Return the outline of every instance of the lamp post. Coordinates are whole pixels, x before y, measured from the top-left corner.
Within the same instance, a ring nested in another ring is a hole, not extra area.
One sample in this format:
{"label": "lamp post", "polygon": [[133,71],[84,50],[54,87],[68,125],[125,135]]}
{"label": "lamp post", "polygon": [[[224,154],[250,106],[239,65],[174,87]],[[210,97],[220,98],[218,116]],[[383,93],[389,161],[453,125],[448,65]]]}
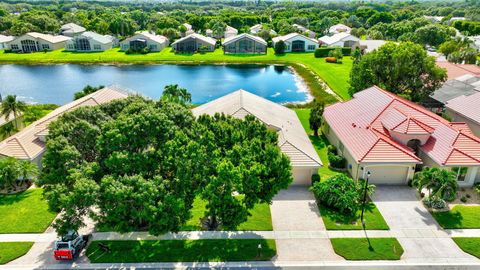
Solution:
{"label": "lamp post", "polygon": [[371,174],[371,172],[369,171],[367,171],[367,175],[364,188],[364,192],[362,208],[361,217],[362,226],[365,228],[364,215],[365,206],[366,202],[367,190],[368,188],[369,178]]}

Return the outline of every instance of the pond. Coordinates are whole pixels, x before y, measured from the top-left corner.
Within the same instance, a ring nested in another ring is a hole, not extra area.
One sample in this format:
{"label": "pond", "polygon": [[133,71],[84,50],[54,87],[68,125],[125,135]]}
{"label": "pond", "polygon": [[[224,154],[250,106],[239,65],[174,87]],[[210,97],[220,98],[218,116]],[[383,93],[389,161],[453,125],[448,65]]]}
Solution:
{"label": "pond", "polygon": [[303,82],[290,68],[284,66],[266,65],[119,65],[85,65],[63,64],[61,65],[0,65],[0,93],[3,97],[12,94],[29,103],[50,103],[62,105],[72,101],[73,94],[88,84],[93,86],[104,85],[115,85],[132,90],[149,97],[156,99],[160,97],[165,85],[172,84],[177,84],[189,90],[192,95],[192,102],[196,104],[204,103],[239,89],[243,89],[278,103],[301,102],[307,101],[310,97],[308,91]]}

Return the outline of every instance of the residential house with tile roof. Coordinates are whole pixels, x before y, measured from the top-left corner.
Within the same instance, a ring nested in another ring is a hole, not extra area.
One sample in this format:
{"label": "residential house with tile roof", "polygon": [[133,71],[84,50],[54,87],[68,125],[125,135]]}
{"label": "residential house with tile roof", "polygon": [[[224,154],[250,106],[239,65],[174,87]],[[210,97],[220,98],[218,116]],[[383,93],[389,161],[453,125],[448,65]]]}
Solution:
{"label": "residential house with tile roof", "polygon": [[456,98],[449,100],[445,106],[446,111],[447,115],[451,117],[453,121],[458,122],[465,122],[472,131],[477,137],[480,137],[480,91],[470,95],[462,95]]}
{"label": "residential house with tile roof", "polygon": [[8,47],[13,51],[18,52],[30,53],[31,52],[38,52],[46,50],[49,51],[60,49],[64,49],[66,42],[72,38],[61,35],[55,35],[45,34],[34,32],[30,32],[16,38],[8,43]]}
{"label": "residential house with tile roof", "polygon": [[480,138],[476,137],[466,123],[451,122],[414,103],[374,86],[355,94],[351,100],[344,102],[340,102],[325,108],[322,130],[332,144],[337,147],[339,153],[346,158],[348,171],[354,179],[365,179],[367,172],[371,172],[370,181],[375,184],[405,184],[412,179],[417,166],[440,167],[449,169],[455,172],[459,185],[464,186],[471,186],[476,182],[480,182],[480,173],[477,173],[480,166]]}
{"label": "residential house with tile roof", "polygon": [[239,35],[230,37],[225,39],[223,43],[223,49],[225,54],[266,54],[267,50],[267,42],[260,37],[245,33]]}
{"label": "residential house with tile roof", "polygon": [[310,141],[295,112],[290,109],[244,90],[238,90],[197,107],[192,110],[193,114],[198,117],[203,114],[213,115],[216,113],[221,113],[242,119],[248,115],[252,115],[269,127],[277,132],[278,136],[278,144],[282,152],[286,154],[290,159],[294,181],[293,185],[310,185],[312,174],[316,174],[322,163],[316,151]]}
{"label": "residential house with tile roof", "polygon": [[46,143],[46,137],[48,134],[48,125],[63,114],[83,106],[94,106],[109,102],[116,99],[126,98],[128,94],[126,91],[112,86],[104,88],[58,108],[36,121],[17,133],[0,142],[0,156],[9,157],[14,157],[21,160],[29,160],[41,167],[41,159],[45,151]]}
{"label": "residential house with tile roof", "polygon": [[93,32],[88,31],[80,34],[76,35],[72,38],[66,42],[65,48],[67,51],[84,52],[100,52],[111,49],[114,44],[114,37],[107,35],[103,35]]}
{"label": "residential house with tile roof", "polygon": [[360,41],[360,39],[346,32],[342,32],[329,36],[327,35],[320,38],[319,37],[319,41],[320,45],[324,45],[332,47],[352,47]]}
{"label": "residential house with tile roof", "polygon": [[172,48],[175,52],[186,53],[192,53],[197,51],[202,48],[205,48],[206,51],[215,51],[216,42],[215,38],[207,37],[197,33],[194,33],[179,39],[172,43]]}
{"label": "residential house with tile roof", "polygon": [[145,32],[139,32],[134,35],[125,39],[120,43],[120,47],[122,51],[126,51],[130,49],[137,52],[142,50],[146,48],[150,51],[156,51],[156,52],[160,51],[169,45],[169,41],[166,37],[161,35],[157,35],[153,33]]}
{"label": "residential house with tile roof", "polygon": [[277,43],[281,40],[285,43],[285,52],[313,52],[317,49],[319,45],[317,40],[310,38],[298,33],[292,33],[282,36],[274,37],[272,40],[274,49]]}
{"label": "residential house with tile roof", "polygon": [[8,42],[9,42],[15,39],[15,37],[11,36],[0,35],[0,50],[8,49]]}
{"label": "residential house with tile roof", "polygon": [[72,37],[81,34],[87,30],[83,27],[74,23],[68,23],[63,25],[62,25],[60,30],[60,34],[65,36]]}
{"label": "residential house with tile roof", "polygon": [[351,29],[350,27],[343,24],[337,24],[330,27],[328,32],[331,34],[344,33],[350,33]]}

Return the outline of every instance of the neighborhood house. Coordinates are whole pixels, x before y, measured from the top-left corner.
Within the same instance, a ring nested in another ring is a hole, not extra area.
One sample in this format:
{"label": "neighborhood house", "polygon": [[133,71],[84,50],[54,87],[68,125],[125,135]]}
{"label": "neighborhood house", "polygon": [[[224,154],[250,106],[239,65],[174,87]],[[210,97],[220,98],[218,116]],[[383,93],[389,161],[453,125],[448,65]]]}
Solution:
{"label": "neighborhood house", "polygon": [[351,28],[343,24],[337,24],[330,27],[328,32],[331,34],[344,33],[350,33],[351,29]]}
{"label": "neighborhood house", "polygon": [[284,42],[286,46],[285,47],[285,52],[310,52],[315,51],[316,48],[318,48],[318,44],[317,40],[310,38],[306,37],[303,35],[296,33],[290,33],[290,34],[283,36],[274,37],[272,40],[273,44],[274,47],[280,40]]}
{"label": "neighborhood house", "polygon": [[3,50],[8,48],[8,42],[12,41],[13,39],[14,41],[14,37],[12,36],[10,36],[0,35],[0,50]]}
{"label": "neighborhood house", "polygon": [[458,122],[465,122],[476,136],[480,137],[480,91],[470,95],[462,95],[458,97],[448,101],[445,106],[447,115],[451,117],[453,121]]}
{"label": "neighborhood house", "polygon": [[0,156],[9,157],[14,157],[21,160],[29,160],[41,167],[41,159],[45,151],[46,136],[48,135],[48,125],[64,113],[80,107],[97,105],[110,102],[110,101],[127,97],[128,95],[124,90],[113,87],[107,87],[58,108],[53,111],[42,118],[36,121],[17,133],[11,136],[0,143]]}
{"label": "neighborhood house", "polygon": [[151,51],[160,51],[169,45],[169,42],[167,38],[161,35],[157,35],[147,32],[140,32],[122,41],[120,45],[121,50],[126,51],[130,49],[134,51],[140,51],[147,48]]}
{"label": "neighborhood house", "polygon": [[319,39],[319,41],[320,45],[324,45],[334,47],[352,47],[360,41],[360,39],[352,35],[347,32],[340,32],[342,33],[338,33],[331,36],[324,36]]}
{"label": "neighborhood house", "polygon": [[224,33],[224,38],[228,38],[234,36],[236,36],[238,34],[238,30],[235,28],[227,25]]}
{"label": "neighborhood house", "polygon": [[87,31],[77,35],[72,38],[66,42],[66,47],[65,47],[67,51],[88,52],[100,51],[104,51],[112,48],[114,43],[114,39],[112,36],[102,35],[98,34],[94,32]]}
{"label": "neighborhood house", "polygon": [[316,37],[316,33],[312,31],[301,25],[297,24],[293,24],[292,26],[298,31],[302,34],[304,34],[308,36],[310,38],[314,39]]}
{"label": "neighborhood house", "polygon": [[60,34],[65,36],[72,37],[73,37],[82,33],[86,31],[86,29],[85,28],[74,23],[68,23],[64,25],[63,25],[60,30]]}
{"label": "neighborhood house", "polygon": [[197,117],[204,114],[213,115],[216,113],[221,113],[242,119],[248,115],[252,115],[271,129],[276,131],[278,135],[278,144],[282,152],[286,154],[290,159],[292,167],[292,172],[294,180],[293,185],[309,185],[311,182],[311,175],[316,174],[322,163],[316,151],[310,141],[297,116],[294,111],[283,106],[253,94],[244,90],[238,90],[193,109],[192,112]]}
{"label": "neighborhood house", "polygon": [[179,39],[172,44],[172,49],[176,52],[186,53],[190,53],[200,50],[198,49],[202,49],[205,51],[214,51],[216,44],[216,40],[210,37],[208,37],[195,33],[188,36]]}
{"label": "neighborhood house", "polygon": [[13,51],[18,52],[22,52],[27,53],[31,52],[48,51],[54,50],[61,49],[65,47],[66,41],[70,40],[70,37],[60,35],[56,36],[34,32],[30,32],[23,35],[19,37],[8,43],[9,48]]}
{"label": "neighborhood house", "polygon": [[338,152],[347,159],[347,169],[354,179],[365,179],[368,171],[372,174],[369,179],[373,184],[405,184],[412,179],[415,171],[422,166],[447,168],[454,172],[460,186],[471,186],[476,182],[480,182],[480,173],[476,173],[480,165],[480,138],[476,137],[465,123],[450,122],[418,105],[375,86],[354,94],[352,100],[335,104],[325,108],[322,130],[332,144],[337,147]]}
{"label": "neighborhood house", "polygon": [[225,39],[223,43],[223,49],[225,54],[265,54],[267,51],[267,42],[260,37],[252,35],[245,33],[239,35],[231,37]]}
{"label": "neighborhood house", "polygon": [[468,96],[480,92],[480,75],[476,76],[471,74],[466,74],[450,80],[446,82],[438,89],[434,92],[424,101],[424,105],[436,111],[441,112],[446,104],[451,100],[461,96]]}

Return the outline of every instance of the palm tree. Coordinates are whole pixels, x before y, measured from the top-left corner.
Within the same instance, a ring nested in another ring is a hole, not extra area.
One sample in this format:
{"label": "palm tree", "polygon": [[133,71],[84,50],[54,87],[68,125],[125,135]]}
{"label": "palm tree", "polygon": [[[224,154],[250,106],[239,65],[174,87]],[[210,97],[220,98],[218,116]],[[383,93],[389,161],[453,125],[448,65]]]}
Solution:
{"label": "palm tree", "polygon": [[435,182],[434,186],[432,187],[432,191],[434,196],[438,196],[443,199],[447,201],[451,201],[455,199],[458,188],[458,184],[455,173],[449,170],[436,168],[434,172],[434,176]]}
{"label": "palm tree", "polygon": [[4,125],[0,128],[0,138],[6,138],[8,137],[16,131],[17,131],[13,123],[10,122]]}
{"label": "palm tree", "polygon": [[174,85],[169,85],[165,86],[161,99],[182,104],[183,105],[187,104],[191,102],[191,95],[188,91],[187,89],[179,87],[178,84],[172,84]]}
{"label": "palm tree", "polygon": [[12,157],[6,157],[8,158],[4,158],[0,159],[0,189],[4,188],[5,189],[9,186],[15,189],[15,181],[18,179],[19,175],[19,169],[18,164],[16,159]]}
{"label": "palm tree", "polygon": [[417,188],[418,192],[421,193],[423,189],[427,189],[429,191],[429,195],[431,194],[431,190],[435,183],[435,180],[433,176],[434,168],[425,167],[422,171],[415,173],[414,178],[412,182],[412,185]]}
{"label": "palm tree", "polygon": [[18,166],[19,171],[19,175],[22,177],[22,181],[24,181],[28,179],[31,179],[37,176],[38,174],[38,169],[37,165],[27,160],[21,160],[23,161],[19,161]]}
{"label": "palm tree", "polygon": [[6,118],[7,122],[13,113],[15,124],[16,129],[18,129],[18,123],[17,119],[18,115],[26,109],[26,105],[24,102],[20,101],[17,100],[16,95],[8,95],[4,100],[1,105],[1,109],[0,114]]}

